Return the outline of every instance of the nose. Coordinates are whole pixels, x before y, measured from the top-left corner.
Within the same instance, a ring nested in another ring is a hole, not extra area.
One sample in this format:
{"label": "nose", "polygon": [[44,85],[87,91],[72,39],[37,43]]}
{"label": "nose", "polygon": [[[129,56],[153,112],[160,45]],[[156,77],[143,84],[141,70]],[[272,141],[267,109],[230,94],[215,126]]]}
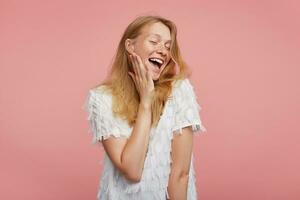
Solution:
{"label": "nose", "polygon": [[167,54],[167,50],[165,46],[164,45],[160,45],[157,50],[157,52],[165,56]]}

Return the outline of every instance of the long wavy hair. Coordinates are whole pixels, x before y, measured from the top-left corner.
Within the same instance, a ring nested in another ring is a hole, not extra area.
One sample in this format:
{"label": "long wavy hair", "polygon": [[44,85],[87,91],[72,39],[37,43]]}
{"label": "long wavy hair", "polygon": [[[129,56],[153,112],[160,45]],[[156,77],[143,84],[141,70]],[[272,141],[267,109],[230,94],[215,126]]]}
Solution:
{"label": "long wavy hair", "polygon": [[125,40],[128,38],[134,39],[139,35],[144,27],[160,21],[169,28],[171,35],[171,40],[170,53],[171,57],[170,61],[163,70],[158,80],[154,81],[155,90],[154,99],[151,106],[152,114],[151,127],[156,127],[167,101],[170,97],[172,91],[173,81],[183,79],[189,75],[187,68],[187,64],[183,61],[177,41],[177,29],[175,24],[171,21],[160,16],[146,15],[148,16],[139,16],[127,26],[118,45],[117,51],[114,57],[110,71],[108,75],[104,81],[95,87],[106,86],[104,91],[109,91],[112,96],[112,109],[114,116],[117,116],[127,121],[129,126],[133,126],[136,120],[140,99],[134,83],[128,72],[133,71],[128,52],[126,51],[125,44]]}

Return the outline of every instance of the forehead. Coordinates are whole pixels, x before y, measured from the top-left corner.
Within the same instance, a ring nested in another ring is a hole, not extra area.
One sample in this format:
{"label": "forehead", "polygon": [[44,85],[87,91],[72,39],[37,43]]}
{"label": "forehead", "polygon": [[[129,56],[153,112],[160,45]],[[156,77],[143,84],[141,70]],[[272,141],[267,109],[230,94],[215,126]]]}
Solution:
{"label": "forehead", "polygon": [[159,37],[164,40],[169,41],[167,40],[171,40],[171,34],[169,28],[167,26],[160,22],[155,22],[157,23],[154,23],[144,27],[142,31],[142,35],[145,37]]}

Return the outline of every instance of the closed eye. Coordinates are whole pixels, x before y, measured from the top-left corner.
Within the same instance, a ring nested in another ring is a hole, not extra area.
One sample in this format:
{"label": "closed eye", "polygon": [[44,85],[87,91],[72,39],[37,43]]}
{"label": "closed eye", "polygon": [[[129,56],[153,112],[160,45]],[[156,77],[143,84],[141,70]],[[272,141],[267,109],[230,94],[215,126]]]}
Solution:
{"label": "closed eye", "polygon": [[156,44],[158,43],[154,41],[150,41],[151,43]]}
{"label": "closed eye", "polygon": [[[153,44],[157,44],[159,42],[153,41],[150,40],[151,43]],[[165,46],[168,51],[170,50],[170,47],[166,46]]]}

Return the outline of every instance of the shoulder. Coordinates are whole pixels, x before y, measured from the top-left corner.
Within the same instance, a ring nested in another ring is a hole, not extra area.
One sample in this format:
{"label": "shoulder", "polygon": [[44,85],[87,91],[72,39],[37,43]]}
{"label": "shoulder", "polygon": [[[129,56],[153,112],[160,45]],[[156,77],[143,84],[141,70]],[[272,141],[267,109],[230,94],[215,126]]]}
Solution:
{"label": "shoulder", "polygon": [[105,85],[102,85],[89,89],[89,93],[97,94],[102,95],[109,95],[109,90],[107,86]]}
{"label": "shoulder", "polygon": [[101,106],[99,105],[103,104],[107,106],[109,106],[111,105],[112,97],[110,92],[107,86],[103,85],[100,85],[100,86],[90,89],[89,89],[88,93],[88,97],[90,101],[90,103],[95,104]]}
{"label": "shoulder", "polygon": [[193,104],[197,98],[197,96],[194,90],[193,86],[191,82],[188,78],[183,78],[185,79],[176,80],[173,84],[172,92],[171,96],[172,102],[173,102],[175,107],[179,107],[183,105]]}
{"label": "shoulder", "polygon": [[100,85],[100,86],[90,89],[89,90],[89,94],[95,95],[96,96],[100,98],[110,98],[111,96],[111,94],[108,87],[105,85]]}
{"label": "shoulder", "polygon": [[184,79],[175,80],[173,83],[173,95],[175,95],[179,93],[184,93],[184,94],[188,93],[193,92],[193,87],[190,80],[188,78],[184,78]]}

